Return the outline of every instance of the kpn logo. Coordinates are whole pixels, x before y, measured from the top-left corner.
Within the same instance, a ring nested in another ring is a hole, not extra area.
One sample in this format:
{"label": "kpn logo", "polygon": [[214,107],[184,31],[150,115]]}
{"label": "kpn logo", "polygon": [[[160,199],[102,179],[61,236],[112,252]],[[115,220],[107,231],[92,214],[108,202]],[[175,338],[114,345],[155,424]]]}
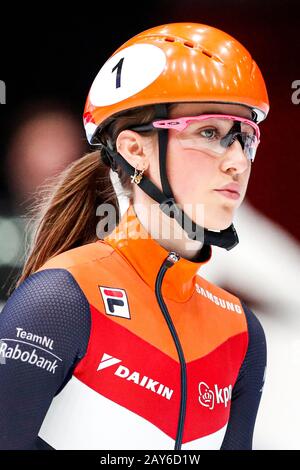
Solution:
{"label": "kpn logo", "polygon": [[0,104],[6,104],[6,85],[4,81],[2,80],[0,80]]}
{"label": "kpn logo", "polygon": [[230,384],[224,387],[221,387],[216,384],[212,387],[211,387],[206,383],[202,381],[198,385],[198,390],[199,394],[198,399],[200,404],[205,407],[209,408],[210,410],[214,409],[216,405],[223,405],[226,409],[228,404],[231,399],[232,393],[232,385]]}

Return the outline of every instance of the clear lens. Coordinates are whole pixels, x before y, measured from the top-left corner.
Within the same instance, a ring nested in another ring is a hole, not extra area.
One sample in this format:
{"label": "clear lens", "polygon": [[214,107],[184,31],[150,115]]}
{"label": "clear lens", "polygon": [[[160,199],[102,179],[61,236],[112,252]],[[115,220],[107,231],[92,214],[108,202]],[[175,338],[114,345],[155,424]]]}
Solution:
{"label": "clear lens", "polygon": [[[248,160],[253,161],[257,147],[258,141],[255,130],[250,124],[225,118],[210,118],[202,120],[196,121],[191,121],[183,131],[176,131],[176,136],[181,145],[184,149],[198,150],[218,156],[225,153],[228,146],[232,145],[235,140],[239,141]],[[237,122],[239,123],[237,132],[236,127]]]}

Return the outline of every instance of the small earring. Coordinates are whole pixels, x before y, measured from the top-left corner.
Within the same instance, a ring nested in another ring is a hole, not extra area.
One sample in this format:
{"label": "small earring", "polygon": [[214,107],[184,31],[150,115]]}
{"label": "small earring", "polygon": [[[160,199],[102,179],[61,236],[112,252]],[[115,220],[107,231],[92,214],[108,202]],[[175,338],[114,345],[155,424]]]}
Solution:
{"label": "small earring", "polygon": [[140,171],[136,168],[135,169],[135,174],[130,176],[131,180],[131,183],[134,183],[139,184],[143,176],[143,174],[145,170],[145,167],[144,169]]}

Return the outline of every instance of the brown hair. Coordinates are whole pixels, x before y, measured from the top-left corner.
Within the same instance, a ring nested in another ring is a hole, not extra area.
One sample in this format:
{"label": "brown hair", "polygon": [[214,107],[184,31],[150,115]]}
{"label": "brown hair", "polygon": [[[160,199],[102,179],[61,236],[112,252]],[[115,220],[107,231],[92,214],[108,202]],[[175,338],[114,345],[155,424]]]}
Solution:
{"label": "brown hair", "polygon": [[[49,258],[76,247],[93,242],[97,240],[96,227],[100,217],[95,215],[97,207],[102,204],[113,204],[117,215],[117,224],[120,219],[120,212],[118,198],[110,177],[110,168],[107,164],[107,159],[105,149],[101,149],[86,154],[69,165],[57,176],[48,180],[35,194],[35,201],[29,210],[29,221],[25,231],[27,240],[30,231],[31,242],[27,244],[22,272],[15,285],[11,287],[10,291],[17,287],[31,274],[40,268]],[[105,127],[98,136],[100,141],[106,146],[109,142],[114,149],[118,133],[132,125],[147,123],[156,116],[154,106],[150,105],[116,114],[107,121]],[[118,165],[117,170],[121,185],[127,196],[132,201],[132,188],[130,176]]]}

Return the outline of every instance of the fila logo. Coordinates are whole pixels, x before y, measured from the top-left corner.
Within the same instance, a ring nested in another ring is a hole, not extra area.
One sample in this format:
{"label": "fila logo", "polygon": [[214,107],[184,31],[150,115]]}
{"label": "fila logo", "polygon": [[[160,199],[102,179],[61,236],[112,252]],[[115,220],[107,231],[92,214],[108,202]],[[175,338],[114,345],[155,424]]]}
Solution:
{"label": "fila logo", "polygon": [[126,292],[124,289],[107,287],[99,286],[102,297],[104,303],[106,314],[119,317],[130,319],[130,314]]}
{"label": "fila logo", "polygon": [[201,405],[210,409],[210,410],[214,409],[215,404],[223,404],[226,408],[228,403],[231,399],[232,391],[232,387],[231,383],[228,387],[219,388],[217,384],[214,385],[214,390],[210,389],[210,387],[204,382],[200,382],[198,386],[199,395],[198,399]]}
{"label": "fila logo", "polygon": [[[135,371],[132,372],[128,367],[121,365],[120,364],[113,374],[123,379],[134,382],[135,384],[145,388],[169,400],[170,400],[173,393],[173,390],[161,383],[147,376],[143,375],[141,376],[139,372]],[[114,357],[106,353],[104,353],[98,366],[97,371],[99,371],[122,362],[121,360]]]}

